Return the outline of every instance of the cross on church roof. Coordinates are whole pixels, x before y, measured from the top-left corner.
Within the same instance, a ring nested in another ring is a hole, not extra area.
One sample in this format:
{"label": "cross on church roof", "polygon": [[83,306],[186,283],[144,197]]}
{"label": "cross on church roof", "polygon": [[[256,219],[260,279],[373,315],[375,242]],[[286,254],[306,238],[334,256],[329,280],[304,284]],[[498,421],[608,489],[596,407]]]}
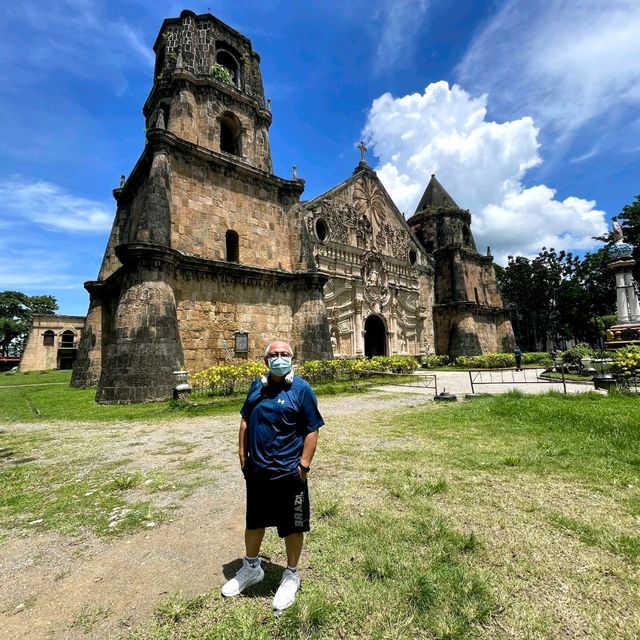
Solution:
{"label": "cross on church roof", "polygon": [[360,141],[360,142],[357,146],[361,153],[361,157],[360,162],[362,163],[366,163],[366,157],[365,159],[367,148],[363,141]]}

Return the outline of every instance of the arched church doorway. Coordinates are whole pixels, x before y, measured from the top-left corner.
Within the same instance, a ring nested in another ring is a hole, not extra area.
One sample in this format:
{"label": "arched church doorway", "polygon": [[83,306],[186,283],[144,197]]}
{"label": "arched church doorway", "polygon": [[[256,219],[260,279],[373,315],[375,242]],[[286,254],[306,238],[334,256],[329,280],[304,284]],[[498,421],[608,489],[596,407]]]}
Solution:
{"label": "arched church doorway", "polygon": [[366,357],[383,356],[387,354],[386,343],[386,329],[383,321],[379,316],[371,315],[365,320],[364,327],[365,334],[364,338],[365,354]]}

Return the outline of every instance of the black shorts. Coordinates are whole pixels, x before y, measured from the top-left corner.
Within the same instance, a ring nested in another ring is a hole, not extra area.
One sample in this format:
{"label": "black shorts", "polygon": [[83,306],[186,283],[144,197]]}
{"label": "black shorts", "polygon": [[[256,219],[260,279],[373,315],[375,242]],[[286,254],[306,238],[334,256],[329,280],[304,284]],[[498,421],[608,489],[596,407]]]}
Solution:
{"label": "black shorts", "polygon": [[277,480],[262,479],[250,477],[246,479],[246,529],[255,529],[276,526],[279,537],[283,538],[293,533],[300,533],[309,531],[310,510],[307,480],[303,481],[297,473]]}

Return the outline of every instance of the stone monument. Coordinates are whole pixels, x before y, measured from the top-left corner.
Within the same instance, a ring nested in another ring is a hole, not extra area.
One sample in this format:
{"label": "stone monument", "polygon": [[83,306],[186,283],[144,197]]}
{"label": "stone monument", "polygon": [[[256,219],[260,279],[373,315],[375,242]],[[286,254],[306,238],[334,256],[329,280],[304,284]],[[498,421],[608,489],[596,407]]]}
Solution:
{"label": "stone monument", "polygon": [[616,279],[616,300],[617,322],[607,332],[607,339],[605,345],[607,350],[614,350],[640,341],[640,307],[633,277],[632,271],[635,261],[632,256],[633,246],[625,242],[621,226],[614,220],[613,225],[614,243],[609,247],[608,251],[610,258],[609,267],[614,270]]}

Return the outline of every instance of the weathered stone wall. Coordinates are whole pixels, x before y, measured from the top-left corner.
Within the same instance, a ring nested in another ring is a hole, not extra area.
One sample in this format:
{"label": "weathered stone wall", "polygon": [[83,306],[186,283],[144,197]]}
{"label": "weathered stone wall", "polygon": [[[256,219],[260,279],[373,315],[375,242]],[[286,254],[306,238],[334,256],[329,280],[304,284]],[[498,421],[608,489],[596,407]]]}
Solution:
{"label": "weathered stone wall", "polygon": [[478,304],[502,308],[503,304],[497,289],[495,271],[492,263],[487,257],[465,251],[464,256],[464,283],[465,287],[464,294],[465,299]]}
{"label": "weathered stone wall", "polygon": [[78,348],[78,355],[74,364],[71,382],[71,387],[82,388],[89,388],[97,386],[100,377],[102,358],[102,298],[95,294],[91,294],[90,304]]}
{"label": "weathered stone wall", "polygon": [[430,254],[438,250],[452,245],[456,245],[476,251],[475,241],[471,232],[471,216],[469,212],[461,209],[438,207],[417,213],[408,220],[408,224],[421,243]]}
{"label": "weathered stone wall", "polygon": [[[197,15],[190,11],[183,11],[179,18],[165,20],[154,47],[159,63],[156,67],[156,79],[175,70],[176,66],[198,75],[208,75],[212,66],[216,61],[216,51],[221,47],[227,48],[239,60],[241,68],[240,89],[261,104],[264,104],[263,83],[259,67],[260,57],[253,51],[250,40],[210,14]],[[178,60],[178,53],[181,53],[181,61]]]}
{"label": "weathered stone wall", "polygon": [[[58,369],[62,335],[63,331],[73,331],[75,336],[72,351],[76,349],[81,338],[85,320],[85,317],[58,315],[60,316],[38,315],[33,317],[32,324],[20,363],[19,368],[21,372]],[[54,331],[54,345],[44,345],[44,331]],[[66,350],[65,354],[70,354],[70,350]]]}
{"label": "weathered stone wall", "polygon": [[186,254],[217,260],[226,260],[225,232],[229,230],[235,231],[239,237],[239,263],[266,268],[293,270],[297,267],[298,250],[291,250],[291,245],[298,246],[298,235],[295,218],[289,216],[285,206],[280,202],[276,186],[266,181],[260,182],[243,181],[241,175],[219,172],[216,166],[190,162],[181,157],[174,157],[172,164],[172,194],[171,247]]}
{"label": "weathered stone wall", "polygon": [[173,371],[175,366],[184,360],[179,338],[175,298],[169,280],[171,271],[169,266],[161,260],[154,262],[145,258],[144,263],[139,263],[136,269],[130,269],[125,276],[115,312],[109,320],[108,332],[109,336],[103,349],[102,369],[96,398],[98,402],[111,403],[128,403],[167,398],[171,396],[174,380]]}
{"label": "weathered stone wall", "polygon": [[221,118],[227,114],[231,113],[238,118],[240,125],[240,155],[229,154],[230,157],[238,157],[252,166],[265,171],[271,171],[272,167],[270,148],[268,141],[268,122],[263,119],[257,119],[254,107],[243,102],[234,100],[218,92],[217,87],[211,86],[195,86],[186,81],[181,83],[179,89],[168,104],[166,129],[183,139],[216,152],[224,152],[221,148]]}
{"label": "weathered stone wall", "polygon": [[[272,286],[240,283],[216,277],[202,279],[190,278],[178,278],[175,283],[179,332],[184,354],[184,364],[189,371],[196,372],[212,365],[241,359],[254,360],[263,357],[264,349],[271,341],[280,338],[290,342],[296,354],[296,358],[321,357],[328,344],[328,334],[325,339],[313,333],[313,328],[323,320],[323,305],[317,306],[317,294],[307,290],[301,294],[288,285]],[[236,331],[248,333],[249,350],[247,354],[234,352]],[[309,335],[313,336],[312,348],[307,347]],[[305,301],[298,307],[296,303],[300,296]]]}
{"label": "weathered stone wall", "polygon": [[434,312],[434,320],[436,335],[436,352],[454,357],[461,355],[480,355],[485,353],[510,352],[514,344],[512,328],[506,312],[501,312],[490,309],[483,309],[475,305],[470,304],[464,307],[435,307]]}
{"label": "weathered stone wall", "polygon": [[496,327],[497,325],[496,338],[496,349],[498,352],[511,353],[515,347],[515,338],[511,322],[509,317],[509,313],[506,311],[501,314],[497,314]]}

